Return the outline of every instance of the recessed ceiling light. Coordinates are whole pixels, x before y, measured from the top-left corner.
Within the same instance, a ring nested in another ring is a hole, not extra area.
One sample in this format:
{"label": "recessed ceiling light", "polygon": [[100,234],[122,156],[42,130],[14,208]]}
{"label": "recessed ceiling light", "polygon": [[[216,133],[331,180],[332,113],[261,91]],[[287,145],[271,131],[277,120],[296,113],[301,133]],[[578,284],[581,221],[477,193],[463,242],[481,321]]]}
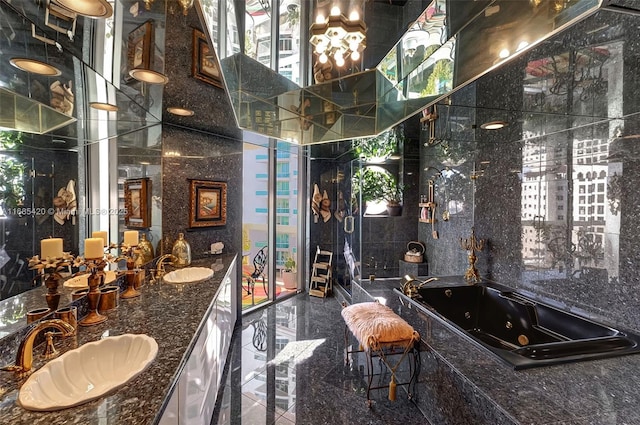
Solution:
{"label": "recessed ceiling light", "polygon": [[27,58],[13,58],[9,60],[13,66],[24,71],[47,76],[57,76],[61,75],[61,71],[53,66],[48,64],[41,61],[36,60]]}
{"label": "recessed ceiling light", "polygon": [[113,9],[110,3],[105,0],[56,0],[57,3],[70,10],[78,14],[92,18],[109,18],[113,13]]}
{"label": "recessed ceiling light", "polygon": [[129,73],[131,77],[139,81],[144,82],[151,84],[166,84],[168,81],[168,77],[158,72],[152,70],[137,68],[130,71]]}
{"label": "recessed ceiling light", "polygon": [[191,116],[195,115],[193,110],[177,107],[168,107],[167,110],[169,113],[180,116]]}
{"label": "recessed ceiling light", "polygon": [[118,111],[119,107],[116,105],[108,103],[100,102],[90,102],[89,104],[92,108],[100,110],[109,111]]}
{"label": "recessed ceiling light", "polygon": [[509,124],[503,121],[491,121],[485,123],[480,126],[480,128],[487,130],[495,130],[500,129],[508,125]]}

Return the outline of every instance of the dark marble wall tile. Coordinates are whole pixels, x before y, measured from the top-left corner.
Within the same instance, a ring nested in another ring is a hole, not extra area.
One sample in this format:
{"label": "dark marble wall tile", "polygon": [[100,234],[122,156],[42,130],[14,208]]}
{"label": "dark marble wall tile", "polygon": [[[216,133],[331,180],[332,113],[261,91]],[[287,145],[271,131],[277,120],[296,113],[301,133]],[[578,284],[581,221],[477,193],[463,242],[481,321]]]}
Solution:
{"label": "dark marble wall tile", "polygon": [[[166,124],[172,124],[205,131],[234,138],[241,138],[241,132],[237,126],[235,118],[228,94],[223,89],[194,78],[191,72],[192,56],[193,52],[192,43],[194,30],[203,30],[195,8],[190,8],[187,17],[180,13],[166,14],[165,61],[165,73],[170,81],[164,86],[163,97],[162,121]],[[165,108],[172,106],[186,108],[194,111],[194,115],[190,117],[182,117],[168,113]]]}
{"label": "dark marble wall tile", "polygon": [[[459,247],[459,239],[468,237],[473,226],[477,238],[486,241],[478,255],[477,266],[482,276],[521,289],[614,324],[640,329],[640,320],[636,313],[640,304],[634,295],[640,283],[637,273],[640,264],[638,236],[640,196],[637,191],[640,159],[637,140],[640,122],[637,118],[638,64],[639,50],[637,16],[602,11],[459,91],[438,106],[438,113],[450,124],[436,123],[436,141],[431,144],[422,131],[420,192],[426,193],[428,181],[444,169],[446,178],[435,177],[437,206],[458,207],[462,211],[436,223],[438,239],[429,238],[432,226],[420,223],[418,237],[426,242],[426,254],[431,274],[463,274],[467,266],[466,253]],[[552,64],[548,85],[532,91],[531,76],[539,70],[540,63]],[[501,130],[491,132],[479,128],[482,123],[494,119],[505,120],[510,124]],[[587,52],[599,52],[598,64],[579,61]],[[573,75],[557,66],[565,57],[575,65]],[[600,117],[620,117],[625,119],[604,121]]]}
{"label": "dark marble wall tile", "polygon": [[[225,252],[241,252],[242,218],[242,142],[236,141],[205,133],[164,125],[163,130],[163,149],[164,153],[163,170],[163,242],[164,252],[171,252],[171,248],[179,233],[185,233],[185,238],[191,245],[192,255],[197,256],[209,250],[211,243],[220,241],[225,244]],[[227,225],[194,229],[189,229],[190,179],[218,181],[227,183]],[[180,152],[181,156],[167,156],[165,152]]]}

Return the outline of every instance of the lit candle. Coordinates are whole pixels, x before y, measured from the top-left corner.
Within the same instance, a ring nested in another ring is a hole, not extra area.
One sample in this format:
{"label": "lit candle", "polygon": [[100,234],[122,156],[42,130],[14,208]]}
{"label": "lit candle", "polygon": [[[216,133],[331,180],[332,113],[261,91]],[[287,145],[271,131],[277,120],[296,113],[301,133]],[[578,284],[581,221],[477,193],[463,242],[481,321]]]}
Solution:
{"label": "lit candle", "polygon": [[103,247],[109,246],[108,245],[108,232],[104,231],[96,231],[92,232],[92,238],[102,238],[103,240]]}
{"label": "lit candle", "polygon": [[63,254],[63,238],[50,238],[41,240],[41,258],[45,259],[48,258],[61,258]]}
{"label": "lit candle", "polygon": [[132,231],[125,231],[124,234],[124,244],[126,245],[133,246],[137,246],[139,242],[139,232],[134,230],[130,230]]}
{"label": "lit candle", "polygon": [[103,238],[89,238],[85,240],[84,253],[84,257],[88,259],[95,259],[102,258],[104,254],[103,249]]}

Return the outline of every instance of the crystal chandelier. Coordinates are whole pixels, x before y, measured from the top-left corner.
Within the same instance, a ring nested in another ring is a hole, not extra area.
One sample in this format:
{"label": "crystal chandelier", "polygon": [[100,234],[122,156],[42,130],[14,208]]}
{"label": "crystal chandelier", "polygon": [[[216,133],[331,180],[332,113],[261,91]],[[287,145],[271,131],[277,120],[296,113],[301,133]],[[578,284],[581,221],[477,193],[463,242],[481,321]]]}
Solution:
{"label": "crystal chandelier", "polygon": [[314,46],[314,50],[318,57],[318,61],[323,64],[327,62],[331,56],[336,66],[341,67],[345,65],[345,59],[348,55],[354,63],[361,58],[361,52],[366,48],[366,25],[360,18],[359,13],[355,10],[350,13],[349,18],[345,17],[338,6],[334,6],[331,10],[330,15],[327,19],[321,14],[317,15],[315,21],[311,26],[310,31],[311,36],[310,43]]}

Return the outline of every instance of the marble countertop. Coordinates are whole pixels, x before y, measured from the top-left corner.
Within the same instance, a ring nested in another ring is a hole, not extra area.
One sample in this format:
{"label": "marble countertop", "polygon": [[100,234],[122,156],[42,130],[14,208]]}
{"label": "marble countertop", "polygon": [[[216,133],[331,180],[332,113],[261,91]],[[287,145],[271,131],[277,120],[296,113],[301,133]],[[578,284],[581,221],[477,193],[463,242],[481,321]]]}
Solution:
{"label": "marble countertop", "polygon": [[[458,417],[472,405],[479,406],[486,418],[486,423],[497,424],[560,424],[567,425],[612,424],[640,425],[640,389],[637,384],[640,380],[640,354],[519,370],[515,370],[492,355],[482,350],[447,326],[421,312],[402,304],[393,289],[397,287],[397,280],[387,282],[363,282],[362,288],[370,297],[384,297],[388,305],[409,322],[420,334],[429,347],[426,356],[438,359],[438,367],[433,366],[432,360],[427,359],[423,365],[429,365],[419,380],[432,383],[438,390],[432,392],[423,388],[428,394],[425,403],[426,409],[432,409],[432,416],[443,418]],[[458,405],[456,400],[465,400]]]}
{"label": "marble countertop", "polygon": [[[61,352],[104,337],[130,333],[144,333],[156,339],[159,349],[156,359],[147,369],[132,381],[109,395],[73,408],[52,412],[31,412],[20,407],[16,402],[19,388],[24,381],[17,379],[11,372],[0,372],[0,422],[13,425],[26,424],[78,423],[85,425],[96,424],[152,424],[158,421],[185,359],[188,355],[202,320],[209,308],[219,286],[235,256],[231,253],[195,261],[196,266],[211,266],[215,271],[213,277],[203,282],[188,284],[147,283],[141,287],[141,297],[120,301],[118,308],[105,313],[108,317],[107,322],[89,327],[79,327],[77,336],[56,341],[56,346]],[[36,347],[34,359],[34,368],[39,368],[43,363]]]}

